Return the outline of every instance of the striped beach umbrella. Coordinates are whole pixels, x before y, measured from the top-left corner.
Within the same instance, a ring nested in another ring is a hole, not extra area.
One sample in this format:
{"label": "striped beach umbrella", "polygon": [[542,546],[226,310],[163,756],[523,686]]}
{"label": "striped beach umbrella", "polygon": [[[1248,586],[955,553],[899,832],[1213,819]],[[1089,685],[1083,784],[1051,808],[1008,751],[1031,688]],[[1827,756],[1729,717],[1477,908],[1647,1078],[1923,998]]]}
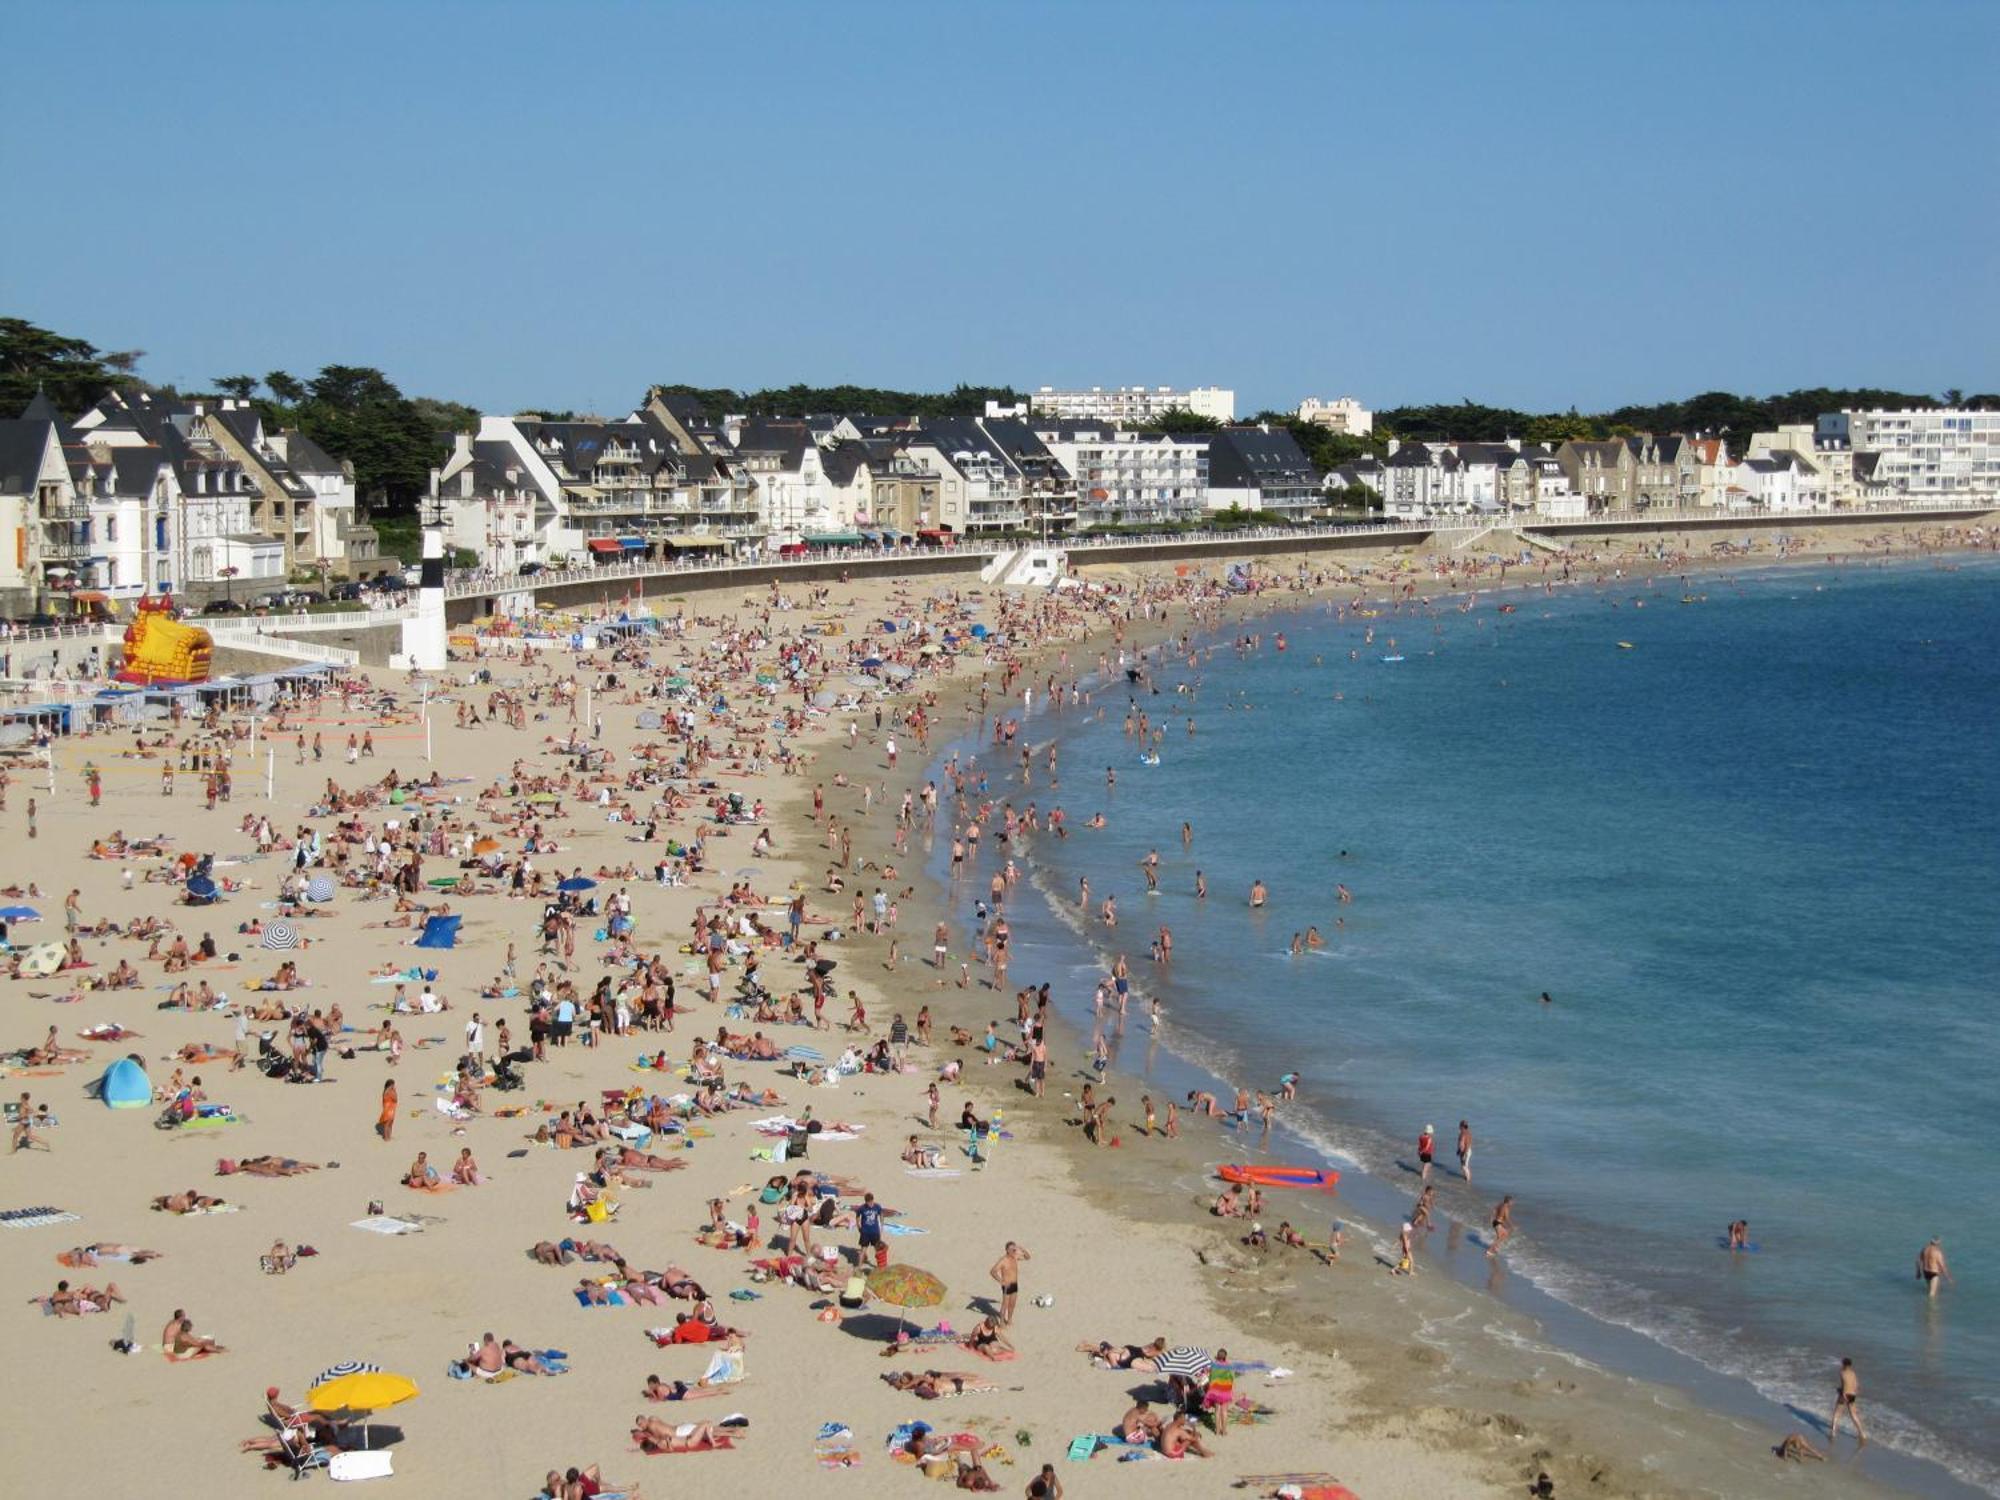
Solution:
{"label": "striped beach umbrella", "polygon": [[261,937],[261,946],[266,949],[279,950],[291,950],[300,947],[301,940],[297,929],[288,922],[281,920],[273,920],[264,925]]}
{"label": "striped beach umbrella", "polygon": [[330,875],[319,874],[310,878],[306,887],[306,898],[311,902],[322,903],[334,900],[337,888],[336,880]]}
{"label": "striped beach umbrella", "polygon": [[1159,1356],[1155,1363],[1156,1372],[1165,1375],[1179,1374],[1191,1379],[1200,1379],[1207,1374],[1213,1363],[1209,1351],[1189,1346],[1175,1346]]}
{"label": "striped beach umbrella", "polygon": [[343,1361],[322,1371],[306,1384],[308,1391],[345,1376],[361,1373],[376,1373],[380,1371],[379,1365],[364,1361]]}

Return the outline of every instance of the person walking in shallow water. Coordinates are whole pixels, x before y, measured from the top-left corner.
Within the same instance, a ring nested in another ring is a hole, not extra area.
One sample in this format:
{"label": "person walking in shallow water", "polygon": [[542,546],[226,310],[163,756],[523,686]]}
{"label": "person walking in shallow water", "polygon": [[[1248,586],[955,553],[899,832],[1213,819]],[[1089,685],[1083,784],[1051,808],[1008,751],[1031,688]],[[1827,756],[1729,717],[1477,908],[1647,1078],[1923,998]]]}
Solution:
{"label": "person walking in shallow water", "polygon": [[1837,1436],[1843,1412],[1851,1419],[1859,1446],[1866,1446],[1867,1440],[1858,1407],[1860,1382],[1850,1357],[1842,1357],[1833,1410],[1829,1425],[1829,1446]]}
{"label": "person walking in shallow water", "polygon": [[1934,1236],[1920,1251],[1916,1263],[1916,1276],[1924,1283],[1926,1295],[1931,1298],[1936,1298],[1940,1281],[1953,1282],[1939,1237]]}

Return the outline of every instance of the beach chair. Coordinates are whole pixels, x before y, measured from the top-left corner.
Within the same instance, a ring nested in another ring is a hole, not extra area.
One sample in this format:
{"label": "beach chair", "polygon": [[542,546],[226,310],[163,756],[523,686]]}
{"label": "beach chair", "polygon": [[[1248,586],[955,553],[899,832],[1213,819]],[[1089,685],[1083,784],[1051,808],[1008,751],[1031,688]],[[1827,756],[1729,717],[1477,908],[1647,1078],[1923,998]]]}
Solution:
{"label": "beach chair", "polygon": [[280,1455],[289,1469],[291,1478],[296,1482],[315,1468],[325,1468],[331,1463],[332,1453],[315,1441],[309,1424],[290,1422],[280,1419]]}

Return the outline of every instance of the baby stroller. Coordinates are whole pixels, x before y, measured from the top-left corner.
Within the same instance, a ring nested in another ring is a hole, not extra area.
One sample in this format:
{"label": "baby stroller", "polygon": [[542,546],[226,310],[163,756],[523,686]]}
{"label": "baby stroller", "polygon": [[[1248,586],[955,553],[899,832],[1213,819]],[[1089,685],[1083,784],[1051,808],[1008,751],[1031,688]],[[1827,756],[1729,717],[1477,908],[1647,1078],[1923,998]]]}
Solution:
{"label": "baby stroller", "polygon": [[514,1067],[511,1056],[501,1056],[494,1065],[491,1087],[500,1091],[509,1092],[519,1090],[525,1087],[525,1080]]}

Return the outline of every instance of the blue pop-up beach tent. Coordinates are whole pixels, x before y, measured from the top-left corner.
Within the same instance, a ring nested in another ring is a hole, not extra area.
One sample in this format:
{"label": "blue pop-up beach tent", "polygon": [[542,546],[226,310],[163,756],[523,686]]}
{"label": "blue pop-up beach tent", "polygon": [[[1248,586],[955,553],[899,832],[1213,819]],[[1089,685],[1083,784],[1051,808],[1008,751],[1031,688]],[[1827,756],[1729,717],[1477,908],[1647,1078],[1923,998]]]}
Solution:
{"label": "blue pop-up beach tent", "polygon": [[426,918],[423,931],[414,946],[426,948],[454,949],[462,917],[455,915],[435,915]]}
{"label": "blue pop-up beach tent", "polygon": [[115,1109],[144,1108],[152,1103],[153,1093],[149,1078],[141,1065],[128,1056],[112,1062],[97,1084],[97,1095],[107,1107]]}

